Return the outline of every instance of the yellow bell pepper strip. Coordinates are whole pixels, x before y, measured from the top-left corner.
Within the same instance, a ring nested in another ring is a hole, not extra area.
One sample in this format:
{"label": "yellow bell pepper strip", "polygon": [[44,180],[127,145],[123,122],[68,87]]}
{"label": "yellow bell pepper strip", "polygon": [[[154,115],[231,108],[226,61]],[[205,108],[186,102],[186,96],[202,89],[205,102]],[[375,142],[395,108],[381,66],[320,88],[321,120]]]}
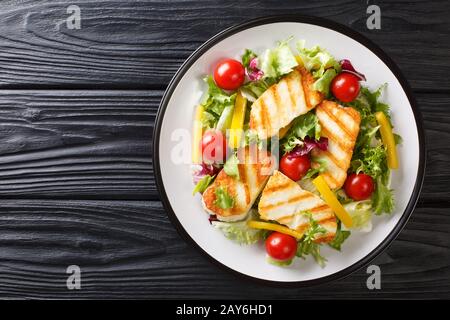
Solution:
{"label": "yellow bell pepper strip", "polygon": [[295,57],[295,58],[298,64],[298,66],[303,66],[303,62],[302,58],[298,55],[296,56]]}
{"label": "yellow bell pepper strip", "polygon": [[347,228],[352,227],[353,223],[352,218],[340,203],[334,193],[330,189],[323,176],[319,175],[318,177],[313,180],[313,183],[317,189],[320,193],[325,202],[329,205],[336,215],[342,222]]}
{"label": "yellow bell pepper strip", "polygon": [[289,124],[279,130],[279,139],[282,139],[284,137],[291,127],[293,122],[291,121]]}
{"label": "yellow bell pepper strip", "polygon": [[231,121],[231,125],[229,135],[229,146],[232,148],[239,148],[241,139],[243,132],[243,128],[246,110],[247,100],[240,92],[238,92],[235,100],[235,104],[233,116]]}
{"label": "yellow bell pepper strip", "polygon": [[192,163],[194,164],[198,164],[202,162],[201,155],[200,144],[200,140],[201,142],[203,132],[202,131],[202,123],[201,119],[204,111],[204,107],[202,105],[198,105],[195,112],[195,115],[193,127],[192,151]]}
{"label": "yellow bell pepper strip", "polygon": [[303,233],[297,231],[284,226],[273,223],[258,221],[253,220],[249,220],[247,223],[248,227],[256,229],[261,229],[274,231],[286,234],[294,237],[299,240],[303,237]]}
{"label": "yellow bell pepper strip", "polygon": [[387,118],[383,112],[376,112],[375,116],[380,127],[380,132],[383,144],[387,147],[387,164],[390,169],[397,169],[399,165],[395,141],[391,126]]}

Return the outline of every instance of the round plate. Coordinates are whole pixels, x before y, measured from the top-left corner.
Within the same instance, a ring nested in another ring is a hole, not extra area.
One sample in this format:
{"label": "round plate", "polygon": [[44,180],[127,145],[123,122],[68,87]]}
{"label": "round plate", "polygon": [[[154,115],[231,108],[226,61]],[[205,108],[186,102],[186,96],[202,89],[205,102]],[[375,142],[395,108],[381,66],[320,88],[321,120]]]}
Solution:
{"label": "round plate", "polygon": [[[276,285],[308,285],[322,283],[348,275],[369,262],[385,249],[394,240],[406,223],[416,204],[423,180],[425,164],[424,136],[420,116],[409,87],[399,70],[388,56],[369,40],[345,26],[321,18],[298,16],[278,16],[257,19],[228,29],[210,39],[193,53],[180,68],[170,83],[162,99],[156,121],[154,136],[153,158],[158,189],[169,217],[182,235],[195,245],[201,253],[228,270],[245,277]],[[391,187],[395,190],[396,210],[393,214],[374,217],[372,231],[368,233],[353,232],[343,246],[342,253],[323,245],[322,253],[328,260],[326,268],[321,268],[310,257],[306,260],[298,259],[289,267],[283,268],[266,263],[264,245],[241,246],[225,238],[222,233],[210,225],[201,204],[200,195],[192,196],[193,185],[190,167],[190,141],[183,140],[192,130],[194,110],[206,88],[202,79],[212,68],[219,59],[226,57],[240,58],[246,47],[260,53],[264,49],[274,47],[278,41],[291,37],[305,39],[307,46],[318,45],[326,49],[338,59],[350,59],[355,67],[366,75],[368,80],[366,84],[373,90],[385,83],[389,84],[382,98],[391,106],[393,123],[396,131],[403,137],[403,143],[398,149],[401,167],[393,172]],[[188,155],[181,161],[177,156],[185,146]]]}

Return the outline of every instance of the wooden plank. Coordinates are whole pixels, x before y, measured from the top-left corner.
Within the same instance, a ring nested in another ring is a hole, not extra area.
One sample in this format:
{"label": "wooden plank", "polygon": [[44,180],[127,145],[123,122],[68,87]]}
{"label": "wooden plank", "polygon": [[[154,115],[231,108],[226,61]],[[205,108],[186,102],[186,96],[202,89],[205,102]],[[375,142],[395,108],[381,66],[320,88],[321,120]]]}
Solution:
{"label": "wooden plank", "polygon": [[[144,201],[81,201],[1,200],[0,208],[0,297],[55,298],[177,298],[269,298],[294,298],[298,299],[329,298],[445,298],[450,292],[450,248],[448,240],[450,233],[450,218],[446,209],[424,207],[416,210],[406,228],[388,250],[373,262],[381,267],[382,291],[369,291],[366,286],[367,275],[364,268],[345,279],[322,286],[305,289],[286,289],[268,288],[236,278],[211,264],[189,245],[181,240],[167,218],[160,202]],[[66,268],[73,264],[81,267],[81,290],[68,291],[66,287]],[[199,219],[206,218],[200,213]]]}
{"label": "wooden plank", "polygon": [[[131,2],[127,1],[65,0],[53,2],[42,1],[1,1],[0,9],[0,88],[135,88],[164,88],[181,63],[201,44],[216,33],[228,27],[250,19],[267,15],[296,13],[324,17],[345,24],[362,33],[380,45],[399,65],[415,89],[428,91],[447,90],[450,86],[449,74],[450,46],[450,3],[444,0],[395,2],[377,1],[381,9],[382,19],[382,30],[368,30],[366,26],[366,2],[334,1],[327,0],[300,2],[295,0],[277,1],[246,1],[245,6],[239,1],[218,1],[177,0],[168,2],[152,1]],[[66,25],[66,10],[69,5],[78,5],[81,10],[81,30],[69,30]]]}
{"label": "wooden plank", "polygon": [[[153,125],[162,91],[6,91],[0,91],[0,198],[21,198],[112,199],[158,199],[153,173],[151,147]],[[450,150],[446,143],[450,138],[448,130],[450,119],[447,109],[450,104],[450,95],[442,94],[417,94],[418,103],[424,115],[428,149],[428,163],[426,179],[421,201],[437,202],[450,202],[450,192],[447,187],[450,177],[449,163]]]}

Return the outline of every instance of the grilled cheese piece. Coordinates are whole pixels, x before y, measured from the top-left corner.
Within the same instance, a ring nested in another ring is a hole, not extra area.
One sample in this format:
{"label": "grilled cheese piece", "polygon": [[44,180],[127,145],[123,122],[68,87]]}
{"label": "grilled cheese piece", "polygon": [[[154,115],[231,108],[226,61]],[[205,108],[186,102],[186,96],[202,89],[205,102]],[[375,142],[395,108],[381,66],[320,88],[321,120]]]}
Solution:
{"label": "grilled cheese piece", "polygon": [[305,232],[309,227],[309,218],[304,212],[310,212],[314,220],[327,231],[316,236],[315,242],[328,242],[332,240],[336,234],[337,226],[336,218],[331,208],[318,196],[301,188],[298,184],[287,177],[279,171],[275,171],[273,175],[269,180],[262,193],[258,208],[261,219],[278,222],[300,232]]}
{"label": "grilled cheese piece", "polygon": [[323,95],[318,91],[313,90],[312,87],[315,81],[312,76],[304,67],[295,69],[276,84],[273,85],[269,88],[252,104],[249,123],[250,129],[255,130],[260,139],[266,139],[278,134],[280,129],[287,126],[292,120],[300,115],[304,114],[318,105],[323,99]]}
{"label": "grilled cheese piece", "polygon": [[[254,202],[264,187],[273,171],[272,169],[273,163],[272,158],[269,152],[259,151],[256,146],[239,149],[237,156],[239,160],[238,168],[239,172],[239,178],[232,176],[228,176],[224,170],[221,170],[212,184],[204,192],[202,198],[202,202],[205,209],[210,215],[216,215],[219,220],[224,221],[236,221],[244,219],[246,217]],[[224,209],[216,205],[216,192],[217,188],[223,188],[233,199],[234,203],[232,208]]]}
{"label": "grilled cheese piece", "polygon": [[312,151],[312,156],[326,161],[327,165],[326,171],[321,174],[330,188],[335,189],[341,188],[346,179],[356,140],[359,132],[360,124],[360,115],[358,111],[350,107],[343,107],[335,102],[325,100],[318,106],[315,111],[322,129],[322,135],[328,138],[328,149],[324,151],[317,149]]}

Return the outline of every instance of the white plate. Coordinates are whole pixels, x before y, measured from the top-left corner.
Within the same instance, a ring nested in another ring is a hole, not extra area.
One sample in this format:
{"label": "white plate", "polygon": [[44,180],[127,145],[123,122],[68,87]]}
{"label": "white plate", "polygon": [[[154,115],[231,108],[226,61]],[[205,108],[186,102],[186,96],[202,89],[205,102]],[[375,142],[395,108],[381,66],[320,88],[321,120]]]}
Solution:
{"label": "white plate", "polygon": [[[384,249],[393,241],[407,221],[416,203],[422,183],[425,164],[425,151],[421,120],[407,84],[397,68],[384,52],[362,36],[348,28],[330,21],[311,17],[286,16],[262,18],[225,30],[208,41],[190,56],[173,78],[162,100],[156,123],[154,135],[154,164],[159,192],[169,216],[180,232],[200,248],[201,252],[228,269],[244,276],[269,282],[299,285],[320,283],[345,276],[366,264]],[[305,39],[308,46],[317,44],[326,49],[338,59],[350,59],[355,67],[366,75],[367,84],[372,90],[385,83],[389,84],[382,99],[392,107],[392,118],[395,129],[403,138],[403,143],[398,149],[401,166],[392,175],[392,187],[395,191],[396,207],[395,213],[375,218],[371,233],[354,232],[345,243],[341,253],[324,246],[322,252],[328,261],[325,268],[321,268],[310,258],[305,261],[298,258],[290,267],[282,268],[266,263],[263,245],[241,246],[230,241],[209,224],[206,214],[202,208],[199,195],[192,197],[193,185],[189,162],[190,150],[184,164],[174,163],[172,156],[180,142],[178,134],[191,132],[194,109],[206,87],[202,80],[220,58],[229,57],[239,58],[246,47],[260,53],[263,49],[274,47],[277,41],[286,39],[292,35],[296,39]]]}

